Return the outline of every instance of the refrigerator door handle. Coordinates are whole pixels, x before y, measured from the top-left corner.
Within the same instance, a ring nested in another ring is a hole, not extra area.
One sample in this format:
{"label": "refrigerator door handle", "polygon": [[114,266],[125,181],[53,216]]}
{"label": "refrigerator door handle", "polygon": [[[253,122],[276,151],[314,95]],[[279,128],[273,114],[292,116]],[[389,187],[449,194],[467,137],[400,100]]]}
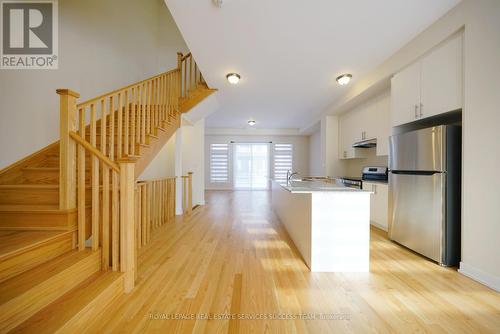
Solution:
{"label": "refrigerator door handle", "polygon": [[396,170],[392,170],[391,172],[392,174],[401,175],[426,175],[430,176],[436,174],[442,173],[444,172],[438,171],[420,171]]}

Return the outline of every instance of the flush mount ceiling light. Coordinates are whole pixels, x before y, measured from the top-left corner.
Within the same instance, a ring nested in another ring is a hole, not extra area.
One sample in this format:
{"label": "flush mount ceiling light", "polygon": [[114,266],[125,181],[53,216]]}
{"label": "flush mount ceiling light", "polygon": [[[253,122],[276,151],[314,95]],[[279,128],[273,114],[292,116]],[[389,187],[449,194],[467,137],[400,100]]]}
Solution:
{"label": "flush mount ceiling light", "polygon": [[240,75],[236,73],[230,73],[226,75],[226,77],[229,83],[235,85],[240,81]]}
{"label": "flush mount ceiling light", "polygon": [[352,75],[350,74],[342,74],[336,78],[336,82],[337,81],[339,85],[347,85],[350,81],[352,77]]}
{"label": "flush mount ceiling light", "polygon": [[257,123],[256,122],[255,120],[248,120],[248,122],[247,123],[251,126],[253,126]]}

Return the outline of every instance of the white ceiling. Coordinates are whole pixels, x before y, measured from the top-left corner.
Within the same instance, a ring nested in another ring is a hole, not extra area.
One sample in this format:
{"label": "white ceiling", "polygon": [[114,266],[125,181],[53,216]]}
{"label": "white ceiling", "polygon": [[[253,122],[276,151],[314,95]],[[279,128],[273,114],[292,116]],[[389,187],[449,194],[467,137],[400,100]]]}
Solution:
{"label": "white ceiling", "polygon": [[[219,108],[206,119],[207,127],[245,128],[248,118],[256,119],[258,128],[303,128],[328,105],[344,93],[347,87],[339,87],[334,80],[341,73],[353,73],[353,81],[374,68],[457,4],[461,0],[301,0],[225,0],[222,8],[215,7],[211,0],[165,0],[188,46],[192,52],[210,86],[219,89],[218,98]],[[238,72],[242,78],[239,85],[231,86],[224,77],[228,72]]]}

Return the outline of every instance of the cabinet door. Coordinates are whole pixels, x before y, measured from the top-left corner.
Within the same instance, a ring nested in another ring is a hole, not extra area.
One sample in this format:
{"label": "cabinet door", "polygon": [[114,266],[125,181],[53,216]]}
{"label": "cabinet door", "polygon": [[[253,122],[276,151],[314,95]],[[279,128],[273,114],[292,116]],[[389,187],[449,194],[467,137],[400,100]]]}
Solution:
{"label": "cabinet door", "polygon": [[359,111],[361,122],[360,120],[360,125],[359,134],[363,140],[377,138],[377,130],[379,118],[379,113],[378,102],[380,98],[377,96],[361,107]]}
{"label": "cabinet door", "polygon": [[370,195],[370,222],[374,222],[376,217],[376,210],[377,212],[376,205],[376,201],[375,197],[376,195],[374,189],[373,184],[368,182],[363,182],[362,185],[362,189],[365,190],[374,192]]}
{"label": "cabinet door", "polygon": [[352,112],[348,112],[340,116],[340,137],[341,135],[340,158],[343,159],[350,159],[355,158],[354,154],[354,150],[351,145],[356,141],[357,132],[356,125],[357,118],[357,114]]}
{"label": "cabinet door", "polygon": [[378,183],[363,182],[363,190],[373,191],[370,202],[370,220],[372,224],[378,227],[387,231],[388,225],[388,184]]}
{"label": "cabinet door", "polygon": [[422,118],[433,116],[442,113],[455,110],[462,108],[462,98],[463,92],[462,87],[463,83],[462,46],[462,34],[454,37],[422,59],[422,70],[421,101],[420,110]]}
{"label": "cabinet door", "polygon": [[421,62],[416,62],[395,75],[391,80],[391,113],[392,125],[396,126],[414,121],[418,116],[417,112],[420,102],[420,90]]}
{"label": "cabinet door", "polygon": [[376,212],[375,222],[377,226],[387,231],[388,227],[388,185],[386,184],[376,183],[376,207],[377,207]]}

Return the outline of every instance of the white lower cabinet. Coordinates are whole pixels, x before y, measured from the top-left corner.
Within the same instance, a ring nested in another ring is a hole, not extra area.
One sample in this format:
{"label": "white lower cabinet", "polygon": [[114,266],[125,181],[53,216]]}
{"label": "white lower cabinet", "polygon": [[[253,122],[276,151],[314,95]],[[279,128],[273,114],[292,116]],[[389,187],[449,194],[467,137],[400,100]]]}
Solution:
{"label": "white lower cabinet", "polygon": [[363,190],[373,191],[373,194],[371,195],[370,206],[370,218],[371,224],[386,231],[387,231],[388,227],[388,184],[381,183],[377,182],[371,182],[363,181]]}

